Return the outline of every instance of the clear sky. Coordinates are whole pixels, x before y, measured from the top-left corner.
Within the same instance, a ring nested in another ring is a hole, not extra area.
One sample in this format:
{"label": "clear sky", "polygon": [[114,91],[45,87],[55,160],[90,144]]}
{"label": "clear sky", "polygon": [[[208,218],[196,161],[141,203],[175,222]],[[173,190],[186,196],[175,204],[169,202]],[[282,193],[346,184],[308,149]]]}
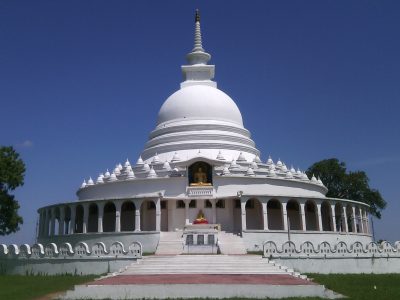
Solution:
{"label": "clear sky", "polygon": [[0,238],[0,242],[33,243],[38,208],[53,203],[76,200],[75,193],[84,178],[94,177],[128,158],[135,162],[155,124],[158,111],[164,100],[178,88],[182,78],[180,66],[185,63],[184,56],[193,48],[194,10],[200,8],[204,47],[212,56],[212,63],[216,65],[216,79],[218,86],[233,98],[241,110],[246,128],[250,130],[264,161],[270,154],[275,161],[280,158],[288,165],[305,169],[318,160],[334,157],[346,162],[350,170],[365,170],[370,178],[370,185],[380,190],[388,204],[382,219],[374,221],[377,239],[400,240],[400,194],[399,190],[400,154],[400,17],[400,1],[126,1],[12,1],[2,0],[0,6],[0,145],[14,145],[21,154],[27,168],[24,186],[16,191],[25,222],[18,234]]}

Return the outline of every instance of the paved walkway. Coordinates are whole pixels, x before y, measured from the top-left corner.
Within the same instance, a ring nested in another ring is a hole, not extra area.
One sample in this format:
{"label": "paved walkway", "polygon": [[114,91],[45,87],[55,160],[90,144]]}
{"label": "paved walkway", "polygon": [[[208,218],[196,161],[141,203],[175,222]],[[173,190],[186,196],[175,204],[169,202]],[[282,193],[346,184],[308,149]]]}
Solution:
{"label": "paved walkway", "polygon": [[270,285],[315,285],[315,283],[286,274],[278,275],[269,275],[261,274],[257,275],[251,274],[218,275],[210,274],[170,274],[168,275],[119,275],[102,279],[88,283],[88,285],[132,285],[155,284],[237,284]]}

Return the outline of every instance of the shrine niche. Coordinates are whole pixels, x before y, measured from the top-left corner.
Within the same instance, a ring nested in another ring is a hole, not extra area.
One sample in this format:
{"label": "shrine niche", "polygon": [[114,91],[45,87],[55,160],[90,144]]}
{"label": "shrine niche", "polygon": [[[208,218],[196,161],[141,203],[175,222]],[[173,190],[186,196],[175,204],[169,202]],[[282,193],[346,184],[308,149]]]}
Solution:
{"label": "shrine niche", "polygon": [[212,166],[204,162],[200,162],[195,163],[190,166],[189,167],[189,185],[192,186],[211,186],[212,184]]}

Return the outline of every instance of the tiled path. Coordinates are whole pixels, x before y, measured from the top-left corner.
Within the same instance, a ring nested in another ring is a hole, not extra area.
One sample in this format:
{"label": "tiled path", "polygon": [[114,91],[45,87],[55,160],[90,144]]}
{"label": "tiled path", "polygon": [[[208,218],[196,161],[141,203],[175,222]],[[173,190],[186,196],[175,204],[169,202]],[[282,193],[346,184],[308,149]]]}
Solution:
{"label": "tiled path", "polygon": [[139,285],[148,284],[244,284],[267,285],[315,285],[315,283],[289,275],[285,274],[274,275],[276,274],[267,275],[263,274],[256,275],[252,274],[243,274],[237,275],[225,274],[221,275],[213,274],[170,274],[168,275],[119,275],[102,279],[89,283],[89,285],[130,285],[141,284]]}

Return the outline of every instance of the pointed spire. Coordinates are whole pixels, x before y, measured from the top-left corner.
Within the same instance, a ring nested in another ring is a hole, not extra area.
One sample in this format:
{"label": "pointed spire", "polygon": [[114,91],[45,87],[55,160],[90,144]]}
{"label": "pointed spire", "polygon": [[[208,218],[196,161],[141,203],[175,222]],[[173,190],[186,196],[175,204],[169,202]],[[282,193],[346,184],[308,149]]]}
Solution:
{"label": "pointed spire", "polygon": [[195,24],[194,43],[194,47],[191,52],[187,55],[187,59],[188,63],[192,65],[197,64],[202,64],[206,65],[209,60],[211,59],[211,55],[205,52],[205,51],[202,44],[202,40],[200,22],[200,14],[198,9],[197,8],[195,15]]}
{"label": "pointed spire", "polygon": [[81,188],[85,188],[87,185],[86,180],[84,180],[81,186]]}

